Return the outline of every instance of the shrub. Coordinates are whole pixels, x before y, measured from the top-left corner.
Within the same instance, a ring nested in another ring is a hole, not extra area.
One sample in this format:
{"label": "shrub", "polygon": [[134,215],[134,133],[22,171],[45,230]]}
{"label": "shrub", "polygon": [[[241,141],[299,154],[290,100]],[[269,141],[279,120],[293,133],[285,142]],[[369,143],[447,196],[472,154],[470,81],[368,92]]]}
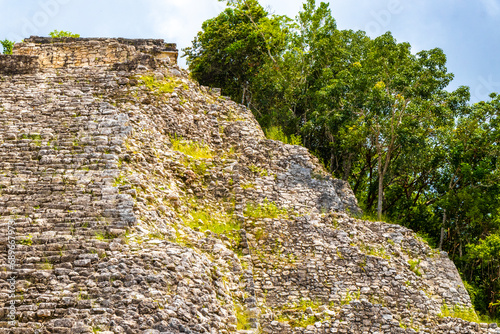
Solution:
{"label": "shrub", "polygon": [[419,267],[421,260],[419,259],[415,259],[417,260],[409,260],[408,262],[410,266],[410,270],[414,272],[418,277],[422,276],[421,272],[419,271]]}
{"label": "shrub", "polygon": [[6,39],[2,41],[0,41],[1,45],[2,43],[3,49],[3,54],[12,54],[13,50],[13,45],[14,47],[15,42]]}
{"label": "shrub", "polygon": [[436,240],[432,238],[429,234],[421,231],[417,231],[419,232],[416,232],[417,236],[420,238],[426,243],[433,249],[435,249],[437,248],[437,244]]}
{"label": "shrub", "polygon": [[50,37],[55,38],[61,38],[65,37],[74,38],[79,38],[80,36],[79,34],[75,34],[71,32],[67,31],[61,31],[55,30],[49,33]]}
{"label": "shrub", "polygon": [[286,144],[297,145],[302,145],[302,140],[300,135],[297,136],[293,134],[290,136],[285,135],[285,134],[280,126],[275,126],[265,129],[265,133],[267,138],[269,139],[276,140],[280,141]]}

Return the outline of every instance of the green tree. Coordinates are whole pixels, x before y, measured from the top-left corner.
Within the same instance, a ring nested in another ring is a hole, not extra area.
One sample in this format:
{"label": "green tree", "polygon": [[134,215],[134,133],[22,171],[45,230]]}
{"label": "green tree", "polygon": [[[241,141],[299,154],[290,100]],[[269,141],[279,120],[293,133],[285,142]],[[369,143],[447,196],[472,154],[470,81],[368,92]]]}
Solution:
{"label": "green tree", "polygon": [[443,134],[442,147],[445,159],[440,170],[440,178],[433,185],[439,199],[434,206],[442,219],[439,225],[441,227],[440,246],[447,251],[475,293],[475,306],[480,311],[497,317],[499,313],[498,304],[500,289],[498,282],[500,271],[498,263],[490,258],[496,254],[495,247],[500,225],[499,217],[500,199],[499,142],[499,129],[500,98],[495,94],[491,94],[492,100],[464,106],[456,118],[454,128],[446,134]]}
{"label": "green tree", "polygon": [[472,106],[467,106],[464,111],[456,120],[456,126],[444,139],[442,144],[445,152],[446,163],[441,171],[442,182],[436,184],[438,192],[444,193],[441,205],[443,209],[443,228],[448,227],[451,233],[457,236],[453,249],[458,248],[461,258],[463,253],[464,237],[464,229],[470,230],[466,233],[469,242],[492,230],[492,216],[496,211],[495,207],[497,202],[499,174],[498,166],[499,148],[498,150],[499,139],[497,115],[500,109],[499,100],[496,96],[492,101],[478,103]]}
{"label": "green tree", "polygon": [[428,124],[421,124],[424,129],[424,135],[414,136],[405,136],[408,141],[394,160],[389,173],[389,179],[385,187],[385,201],[383,210],[391,221],[399,223],[430,236],[437,246],[440,226],[439,218],[442,213],[442,207],[438,205],[444,196],[442,191],[437,191],[437,186],[442,183],[448,152],[443,148],[447,139],[453,132],[458,115],[466,109],[470,94],[467,87],[461,87],[455,91],[450,93],[444,91],[433,97],[433,116]]}
{"label": "green tree", "polygon": [[448,74],[445,66],[446,58],[442,50],[438,49],[418,52],[416,56],[411,53],[411,46],[407,43],[399,43],[388,33],[375,39],[369,49],[366,60],[362,61],[361,65],[364,70],[361,74],[362,80],[366,80],[373,86],[368,88],[365,103],[360,105],[358,121],[360,125],[368,128],[369,138],[373,144],[377,157],[378,189],[377,213],[380,220],[382,215],[384,195],[384,181],[392,161],[400,152],[411,148],[414,143],[429,136],[439,115],[433,107],[436,102],[434,98],[451,80],[453,76]]}
{"label": "green tree", "polygon": [[3,50],[3,54],[12,54],[13,50],[13,49],[15,42],[6,39],[2,41],[0,41],[1,45],[2,43]]}
{"label": "green tree", "polygon": [[500,234],[492,234],[483,239],[476,245],[470,245],[468,248],[468,260],[475,269],[471,271],[472,284],[477,286],[476,290],[483,292],[479,296],[475,298],[475,302],[476,306],[483,310],[487,308],[492,316],[497,315],[500,304]]}
{"label": "green tree", "polygon": [[223,93],[238,101],[250,103],[252,97],[249,89],[255,76],[266,61],[272,61],[281,46],[281,27],[287,19],[277,16],[271,16],[254,0],[247,0],[236,2],[229,2],[230,7],[216,17],[203,23],[202,30],[195,38],[191,47],[183,49],[192,76],[204,85],[222,88]]}
{"label": "green tree", "polygon": [[49,33],[50,37],[55,38],[79,38],[80,36],[81,35],[77,34],[67,31],[61,31],[55,30]]}

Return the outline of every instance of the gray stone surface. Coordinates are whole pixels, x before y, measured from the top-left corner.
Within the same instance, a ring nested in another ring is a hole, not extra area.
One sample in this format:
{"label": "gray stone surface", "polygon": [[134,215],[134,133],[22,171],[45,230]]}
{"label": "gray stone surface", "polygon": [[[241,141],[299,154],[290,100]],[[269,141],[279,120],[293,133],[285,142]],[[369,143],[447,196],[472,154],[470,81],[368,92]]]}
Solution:
{"label": "gray stone surface", "polygon": [[[37,56],[39,66],[23,74],[0,70],[0,333],[105,333],[416,333],[498,333],[496,326],[440,317],[442,305],[470,307],[470,300],[454,265],[445,254],[431,249],[411,231],[403,227],[353,218],[360,211],[348,184],[331,178],[307,149],[266,139],[250,110],[221,96],[220,92],[191,82],[188,73],[152,50],[157,42],[98,39],[61,40],[51,44],[46,39],[32,38],[23,45],[16,45],[15,53]],[[8,257],[9,225],[16,232],[15,266],[12,270]],[[10,301],[15,299],[17,327],[7,323]],[[7,279],[16,276],[14,297]],[[8,56],[0,61],[17,62]],[[209,223],[213,231],[203,228]]]}
{"label": "gray stone surface", "polygon": [[34,56],[16,55],[0,55],[0,74],[8,75],[19,74],[25,74],[34,73],[38,71],[39,66],[38,57]]}

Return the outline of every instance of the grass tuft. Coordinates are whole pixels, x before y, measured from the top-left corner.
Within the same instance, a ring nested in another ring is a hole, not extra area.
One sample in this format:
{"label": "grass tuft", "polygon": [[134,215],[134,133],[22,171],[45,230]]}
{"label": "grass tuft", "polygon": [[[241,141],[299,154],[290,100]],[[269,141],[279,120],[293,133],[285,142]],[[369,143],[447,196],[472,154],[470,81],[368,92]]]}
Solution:
{"label": "grass tuft", "polygon": [[420,271],[419,272],[419,267],[421,260],[419,259],[415,259],[417,260],[408,260],[408,264],[410,265],[410,270],[414,272],[417,276],[421,277],[422,275]]}
{"label": "grass tuft", "polygon": [[248,203],[244,212],[245,215],[252,218],[270,218],[287,217],[288,213],[286,209],[280,208],[273,202],[268,200],[267,201],[267,197],[262,204]]}
{"label": "grass tuft", "polygon": [[32,239],[33,236],[30,233],[28,236],[23,239],[17,241],[18,244],[20,244],[24,245],[31,246],[33,242]]}
{"label": "grass tuft", "polygon": [[306,313],[306,309],[310,307],[314,312],[318,309],[321,304],[318,302],[314,302],[310,300],[300,299],[298,304],[295,303],[284,309],[285,312],[277,317],[279,322],[286,322],[292,327],[300,327],[304,328],[315,323],[320,320],[316,315],[308,314]]}
{"label": "grass tuft", "polygon": [[198,229],[203,232],[208,230],[217,234],[224,234],[228,235],[235,234],[234,231],[239,231],[241,228],[240,224],[230,214],[223,212],[212,211],[205,207],[196,207],[191,209],[188,215],[184,216],[183,219],[186,225],[194,229]]}
{"label": "grass tuft", "polygon": [[95,239],[101,241],[108,241],[113,239],[117,237],[116,236],[106,231],[98,231],[96,232],[95,233]]}
{"label": "grass tuft", "polygon": [[[185,140],[180,137],[174,136],[176,137],[171,138],[172,148],[174,150],[183,153],[196,159],[210,159],[214,157],[214,152],[206,145],[201,143]],[[203,167],[200,168],[203,169]]]}
{"label": "grass tuft", "polygon": [[249,170],[253,173],[258,174],[262,177],[267,176],[269,175],[267,170],[264,169],[259,167],[252,164],[248,166]]}
{"label": "grass tuft", "polygon": [[462,319],[466,321],[479,323],[482,320],[478,316],[475,311],[472,307],[466,307],[458,304],[453,306],[453,308],[449,308],[446,303],[443,303],[440,314],[437,315],[440,317],[449,317],[458,318]]}
{"label": "grass tuft", "polygon": [[237,330],[247,330],[251,329],[249,318],[248,314],[241,305],[235,305],[237,322]]}
{"label": "grass tuft", "polygon": [[182,86],[182,82],[180,80],[172,79],[173,78],[162,80],[157,80],[152,76],[142,76],[138,78],[143,81],[144,85],[150,90],[155,92],[159,94],[170,93],[174,92],[175,88]]}

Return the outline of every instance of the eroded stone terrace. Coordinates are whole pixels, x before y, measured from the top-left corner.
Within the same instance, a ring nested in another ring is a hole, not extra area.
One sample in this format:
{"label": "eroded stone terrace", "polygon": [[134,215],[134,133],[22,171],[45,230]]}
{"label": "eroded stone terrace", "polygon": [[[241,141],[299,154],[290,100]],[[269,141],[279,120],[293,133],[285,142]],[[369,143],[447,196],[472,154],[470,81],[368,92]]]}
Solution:
{"label": "eroded stone terrace", "polygon": [[[0,333],[96,333],[248,333],[412,333],[416,330],[429,333],[498,333],[495,325],[469,323],[460,319],[438,317],[443,304],[470,306],[470,301],[456,270],[446,255],[432,250],[408,229],[379,222],[367,222],[347,216],[360,211],[347,183],[330,178],[315,158],[304,148],[267,140],[250,111],[208,88],[196,84],[171,59],[158,53],[161,42],[127,42],[108,39],[47,42],[32,37],[24,50],[38,59],[1,56],[0,64],[8,64],[0,77],[0,212],[2,231],[6,231],[10,221],[16,228],[16,272],[11,272],[7,262],[7,233],[0,237],[1,254]],[[9,285],[3,280],[17,273],[15,297],[18,327],[8,325]],[[66,50],[82,50],[90,41],[94,47],[71,58]],[[48,60],[53,53],[65,61]]]}

